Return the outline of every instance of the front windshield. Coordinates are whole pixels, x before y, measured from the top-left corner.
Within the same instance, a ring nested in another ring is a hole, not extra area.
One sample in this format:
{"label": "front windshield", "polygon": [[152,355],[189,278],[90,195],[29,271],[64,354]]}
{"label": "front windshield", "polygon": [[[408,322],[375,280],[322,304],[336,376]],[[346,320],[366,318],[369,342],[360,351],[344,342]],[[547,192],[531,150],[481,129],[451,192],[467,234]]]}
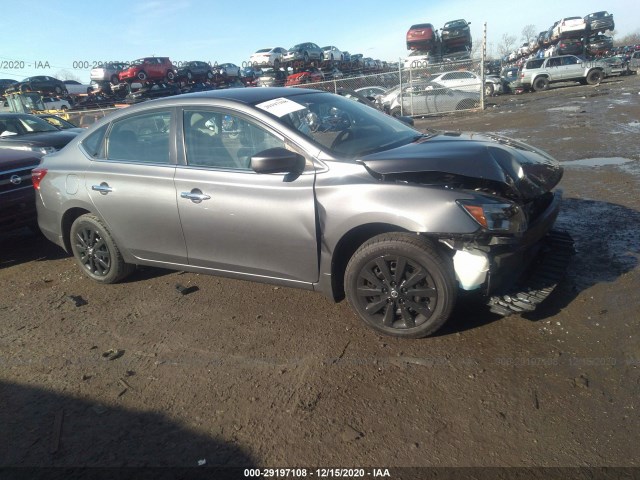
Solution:
{"label": "front windshield", "polygon": [[468,24],[463,20],[457,20],[459,21],[455,21],[447,23],[443,28],[447,29],[450,28],[459,28],[464,27]]}
{"label": "front windshield", "polygon": [[254,106],[274,115],[282,124],[297,130],[309,139],[319,145],[337,159],[353,160],[368,154],[386,150],[407,144],[424,135],[399,121],[373,108],[344,98],[339,95],[319,92],[274,99]]}

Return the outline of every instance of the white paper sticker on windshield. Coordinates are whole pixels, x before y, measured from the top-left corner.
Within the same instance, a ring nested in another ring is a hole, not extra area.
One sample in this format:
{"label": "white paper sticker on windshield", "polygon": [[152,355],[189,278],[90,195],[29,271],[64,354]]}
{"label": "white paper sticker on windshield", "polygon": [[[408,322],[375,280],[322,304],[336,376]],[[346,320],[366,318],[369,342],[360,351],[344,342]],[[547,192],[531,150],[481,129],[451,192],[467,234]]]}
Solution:
{"label": "white paper sticker on windshield", "polygon": [[278,117],[281,117],[288,114],[296,111],[301,110],[306,108],[305,106],[298,103],[290,100],[286,98],[279,98],[271,100],[255,105],[257,107],[266,111]]}

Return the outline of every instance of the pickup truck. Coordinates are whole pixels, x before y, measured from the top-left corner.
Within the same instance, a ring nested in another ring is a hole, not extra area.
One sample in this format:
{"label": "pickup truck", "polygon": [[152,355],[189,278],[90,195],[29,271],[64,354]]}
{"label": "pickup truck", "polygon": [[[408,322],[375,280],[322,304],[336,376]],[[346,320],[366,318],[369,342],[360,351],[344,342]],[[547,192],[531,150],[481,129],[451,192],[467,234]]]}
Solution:
{"label": "pickup truck", "polygon": [[546,90],[551,83],[574,81],[584,84],[595,85],[600,83],[610,72],[609,67],[606,63],[599,61],[587,61],[573,55],[562,55],[549,57],[545,59],[537,59],[529,60],[523,67],[520,74],[520,82],[523,87],[527,88],[531,88],[535,91]]}

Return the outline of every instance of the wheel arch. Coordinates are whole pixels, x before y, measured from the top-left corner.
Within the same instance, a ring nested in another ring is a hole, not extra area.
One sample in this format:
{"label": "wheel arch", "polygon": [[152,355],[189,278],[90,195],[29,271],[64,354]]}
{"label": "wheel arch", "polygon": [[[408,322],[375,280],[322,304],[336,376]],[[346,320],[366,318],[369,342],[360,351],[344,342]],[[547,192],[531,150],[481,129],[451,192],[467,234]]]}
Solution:
{"label": "wheel arch", "polygon": [[61,222],[61,227],[62,239],[64,244],[64,248],[67,253],[71,253],[71,244],[70,235],[71,227],[74,221],[79,217],[85,214],[91,214],[92,212],[86,208],[78,207],[73,207],[67,210],[66,210],[62,217]]}
{"label": "wheel arch", "polygon": [[385,223],[371,223],[354,227],[343,235],[336,244],[331,255],[330,281],[330,285],[325,285],[324,292],[337,303],[345,298],[344,280],[344,276],[347,264],[358,248],[370,239],[380,234],[397,232],[398,233],[411,233],[410,231],[397,225]]}

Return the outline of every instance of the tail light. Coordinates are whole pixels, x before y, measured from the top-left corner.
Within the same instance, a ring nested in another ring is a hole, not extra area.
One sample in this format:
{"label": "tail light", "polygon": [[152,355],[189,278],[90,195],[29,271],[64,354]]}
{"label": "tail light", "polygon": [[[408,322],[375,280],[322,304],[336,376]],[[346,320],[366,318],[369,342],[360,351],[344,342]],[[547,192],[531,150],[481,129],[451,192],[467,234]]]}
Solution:
{"label": "tail light", "polygon": [[36,190],[39,190],[40,184],[40,183],[46,174],[48,170],[44,168],[34,168],[31,173],[33,186]]}

